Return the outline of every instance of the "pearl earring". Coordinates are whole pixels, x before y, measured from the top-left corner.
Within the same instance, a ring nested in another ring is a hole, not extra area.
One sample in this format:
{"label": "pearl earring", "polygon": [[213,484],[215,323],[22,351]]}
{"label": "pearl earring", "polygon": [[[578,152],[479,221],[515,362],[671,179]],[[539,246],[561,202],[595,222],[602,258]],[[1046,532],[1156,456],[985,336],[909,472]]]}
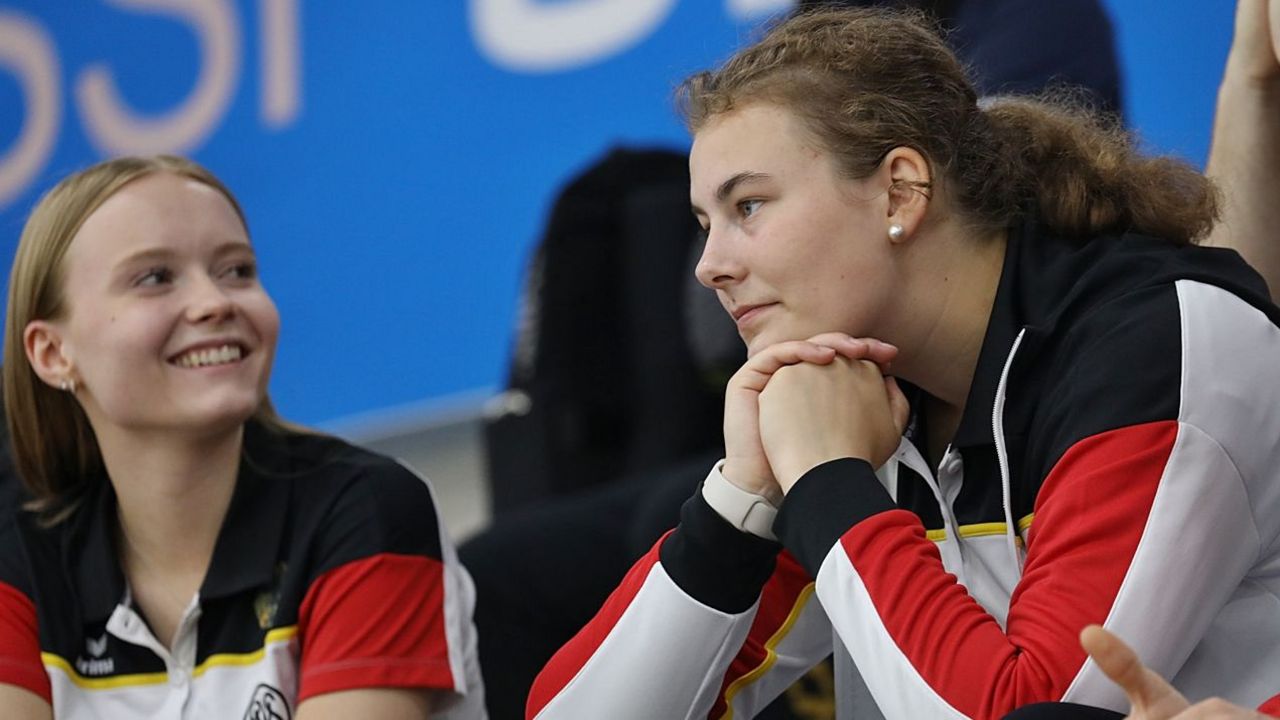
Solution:
{"label": "pearl earring", "polygon": [[67,379],[65,378],[60,381],[59,388],[63,391],[73,394],[75,394],[78,385],[74,379]]}
{"label": "pearl earring", "polygon": [[889,226],[888,231],[888,235],[891,241],[898,241],[904,236],[905,230],[901,224],[895,223]]}

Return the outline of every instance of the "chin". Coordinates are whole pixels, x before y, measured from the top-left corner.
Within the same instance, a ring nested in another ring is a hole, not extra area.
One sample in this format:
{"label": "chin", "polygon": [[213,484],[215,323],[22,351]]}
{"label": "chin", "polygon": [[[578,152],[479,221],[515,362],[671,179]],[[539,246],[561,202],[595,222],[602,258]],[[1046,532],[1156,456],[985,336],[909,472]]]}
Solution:
{"label": "chin", "polygon": [[246,395],[242,397],[222,396],[216,401],[203,406],[189,408],[181,422],[186,426],[196,429],[218,430],[232,428],[243,424],[250,419],[260,406],[262,401],[262,396]]}

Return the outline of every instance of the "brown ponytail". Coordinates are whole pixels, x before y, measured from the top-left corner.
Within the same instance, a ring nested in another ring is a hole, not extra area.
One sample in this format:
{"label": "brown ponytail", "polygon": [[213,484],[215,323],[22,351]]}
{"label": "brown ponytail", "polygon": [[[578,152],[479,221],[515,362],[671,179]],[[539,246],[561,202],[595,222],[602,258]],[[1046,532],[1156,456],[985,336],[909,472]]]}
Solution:
{"label": "brown ponytail", "polygon": [[777,104],[797,114],[821,144],[834,154],[848,178],[868,177],[893,147],[911,147],[922,153],[933,166],[936,187],[945,187],[957,210],[981,228],[1006,227],[1033,206],[1040,222],[1059,235],[1081,237],[1132,231],[1184,243],[1205,238],[1217,217],[1218,195],[1214,185],[1187,163],[1170,157],[1143,157],[1117,122],[1098,116],[1070,97],[996,98],[980,109],[975,89],[934,23],[920,12],[869,8],[821,8],[790,17],[716,70],[691,76],[677,91],[681,111],[694,134],[714,116],[757,101]]}

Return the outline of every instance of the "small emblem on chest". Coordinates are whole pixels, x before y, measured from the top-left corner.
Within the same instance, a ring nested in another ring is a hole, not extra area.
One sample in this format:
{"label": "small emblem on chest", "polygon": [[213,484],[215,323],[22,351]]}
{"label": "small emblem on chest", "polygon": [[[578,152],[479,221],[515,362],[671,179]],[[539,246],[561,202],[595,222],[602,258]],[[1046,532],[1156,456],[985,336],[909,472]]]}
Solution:
{"label": "small emblem on chest", "polygon": [[106,651],[108,639],[105,633],[98,638],[85,638],[85,645],[88,657],[78,657],[75,663],[77,672],[83,676],[99,676],[112,674],[114,670],[114,659],[101,657]]}
{"label": "small emblem on chest", "polygon": [[256,596],[253,605],[255,614],[260,628],[265,630],[271,628],[275,621],[280,599],[280,585],[288,566],[282,562],[277,564],[272,585],[270,588]]}
{"label": "small emblem on chest", "polygon": [[277,689],[265,684],[259,684],[255,689],[248,707],[242,720],[291,720],[291,714],[288,703],[283,694]]}

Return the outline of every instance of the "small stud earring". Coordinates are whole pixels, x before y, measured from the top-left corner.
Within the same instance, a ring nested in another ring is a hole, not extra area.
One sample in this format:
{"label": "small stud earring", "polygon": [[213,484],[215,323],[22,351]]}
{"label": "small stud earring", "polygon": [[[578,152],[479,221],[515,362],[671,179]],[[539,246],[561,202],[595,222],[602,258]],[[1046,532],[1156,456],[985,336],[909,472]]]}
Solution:
{"label": "small stud earring", "polygon": [[896,223],[889,225],[888,232],[888,236],[891,241],[898,241],[904,236],[905,230],[901,224]]}
{"label": "small stud earring", "polygon": [[65,378],[60,381],[59,388],[63,391],[68,392],[74,395],[77,389],[77,382],[73,379],[67,379]]}

